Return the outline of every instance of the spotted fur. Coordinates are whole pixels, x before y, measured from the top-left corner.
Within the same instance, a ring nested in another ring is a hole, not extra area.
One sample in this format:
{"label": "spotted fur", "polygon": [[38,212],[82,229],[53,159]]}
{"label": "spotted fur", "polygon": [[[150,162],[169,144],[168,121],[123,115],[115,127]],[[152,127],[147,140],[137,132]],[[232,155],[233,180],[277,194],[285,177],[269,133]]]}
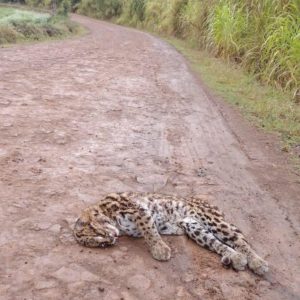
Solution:
{"label": "spotted fur", "polygon": [[161,235],[181,235],[185,234],[199,245],[219,254],[224,265],[230,265],[236,270],[244,270],[247,265],[255,273],[261,275],[268,271],[268,264],[256,254],[238,228],[224,220],[224,216],[216,207],[209,204],[200,197],[192,197],[182,198],[168,195],[144,193],[114,193],[108,195],[97,204],[85,209],[77,221],[74,228],[74,236],[79,243],[88,247],[105,247],[115,244],[119,236],[126,235],[137,237],[143,237],[148,245],[151,253],[154,258],[162,261],[169,260],[171,256],[171,251],[168,245],[162,240]]}

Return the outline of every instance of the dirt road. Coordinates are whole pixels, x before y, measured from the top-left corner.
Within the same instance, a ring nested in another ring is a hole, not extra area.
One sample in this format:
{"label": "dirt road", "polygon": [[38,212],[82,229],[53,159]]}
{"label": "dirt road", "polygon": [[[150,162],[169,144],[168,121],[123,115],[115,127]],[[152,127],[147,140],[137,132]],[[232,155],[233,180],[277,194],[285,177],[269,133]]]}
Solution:
{"label": "dirt road", "polygon": [[[147,34],[74,15],[75,20],[85,25],[91,32],[86,36],[71,40],[13,47],[0,49],[0,204],[1,229],[0,234],[0,298],[5,300],[32,299],[87,299],[124,300],[144,299],[299,299],[300,275],[299,210],[300,180],[287,170],[285,160],[272,150],[273,146],[271,139],[251,128],[232,109],[209,96],[199,81],[190,71],[181,55],[162,41]],[[152,260],[143,241],[138,239],[121,238],[117,247],[106,249],[87,249],[76,244],[71,233],[71,227],[81,209],[96,201],[108,192],[125,190],[154,191],[184,195],[195,193],[210,195],[231,221],[240,226],[259,253],[270,262],[270,273],[262,279],[249,272],[236,272],[222,268],[218,256],[198,247],[183,237],[166,237],[174,252],[170,262],[163,263]]]}

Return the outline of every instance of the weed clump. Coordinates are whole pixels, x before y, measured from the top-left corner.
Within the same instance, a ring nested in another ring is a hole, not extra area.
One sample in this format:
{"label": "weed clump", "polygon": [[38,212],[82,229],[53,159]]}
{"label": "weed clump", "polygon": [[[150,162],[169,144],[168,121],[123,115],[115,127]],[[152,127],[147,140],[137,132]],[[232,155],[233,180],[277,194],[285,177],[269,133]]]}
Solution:
{"label": "weed clump", "polygon": [[5,44],[16,43],[17,41],[40,40],[48,38],[70,35],[78,32],[79,26],[62,15],[58,16],[52,16],[49,14],[33,12],[3,7],[0,7],[0,45]]}

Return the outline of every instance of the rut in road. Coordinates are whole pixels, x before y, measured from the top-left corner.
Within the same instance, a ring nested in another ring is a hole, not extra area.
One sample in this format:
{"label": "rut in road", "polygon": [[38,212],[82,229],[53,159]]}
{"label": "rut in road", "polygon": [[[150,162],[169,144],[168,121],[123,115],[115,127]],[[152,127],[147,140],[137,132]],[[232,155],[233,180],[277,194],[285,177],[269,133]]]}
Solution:
{"label": "rut in road", "polygon": [[[240,137],[223,117],[219,108],[190,71],[181,55],[162,41],[148,34],[74,15],[75,20],[86,26],[91,31],[88,35],[76,39],[0,49],[0,204],[1,225],[0,242],[0,299],[60,299],[64,294],[64,299],[295,299],[299,296],[299,244],[296,200],[299,194],[299,186],[294,182],[292,189],[287,177],[276,177],[282,166],[275,168],[268,157],[268,150],[257,147],[255,137],[246,135],[253,148],[247,148]],[[166,237],[167,243],[171,245],[173,256],[170,262],[160,263],[153,260],[142,240],[122,238],[116,247],[105,249],[86,249],[79,246],[72,236],[71,229],[79,212],[108,192],[130,191],[168,193],[182,195],[205,194],[224,211],[228,218],[242,229],[257,251],[270,262],[270,272],[264,279],[247,272],[236,273],[221,267],[217,256],[194,245],[183,237]],[[281,189],[274,199],[273,184]],[[242,121],[238,126],[241,133],[243,125]],[[261,181],[263,170],[265,183]]]}

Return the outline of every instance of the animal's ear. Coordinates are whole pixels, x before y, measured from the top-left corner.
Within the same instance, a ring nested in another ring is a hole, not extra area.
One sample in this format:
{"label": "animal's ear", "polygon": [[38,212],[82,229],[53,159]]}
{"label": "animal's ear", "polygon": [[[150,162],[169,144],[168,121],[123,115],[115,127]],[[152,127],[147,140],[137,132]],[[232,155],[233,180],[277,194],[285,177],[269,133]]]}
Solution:
{"label": "animal's ear", "polygon": [[87,223],[81,220],[83,219],[80,218],[79,217],[75,223],[75,227],[79,230],[83,228]]}
{"label": "animal's ear", "polygon": [[91,222],[89,214],[85,213],[84,211],[80,216],[75,223],[74,227],[78,230],[81,230],[87,226]]}
{"label": "animal's ear", "polygon": [[98,234],[96,235],[106,236],[106,231],[103,225],[104,224],[99,224],[99,222],[91,221],[93,222],[89,222],[91,223],[89,224],[92,229]]}
{"label": "animal's ear", "polygon": [[100,224],[104,224],[108,222],[111,222],[111,219],[109,218],[104,214],[101,211],[97,210],[93,210],[95,211],[91,211],[93,212],[89,214],[89,221],[92,222],[96,222]]}
{"label": "animal's ear", "polygon": [[89,223],[91,220],[91,212],[90,208],[86,208],[88,209],[83,210],[82,214],[80,216],[80,220],[85,223],[85,225]]}

